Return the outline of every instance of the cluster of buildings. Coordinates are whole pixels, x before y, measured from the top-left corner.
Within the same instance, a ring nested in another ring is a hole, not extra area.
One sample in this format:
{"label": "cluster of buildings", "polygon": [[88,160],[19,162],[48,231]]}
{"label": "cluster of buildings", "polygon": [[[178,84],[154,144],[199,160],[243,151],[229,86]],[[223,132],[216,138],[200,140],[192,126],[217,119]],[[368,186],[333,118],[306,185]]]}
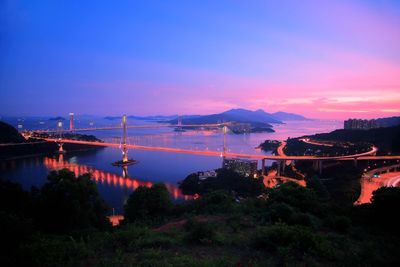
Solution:
{"label": "cluster of buildings", "polygon": [[344,129],[359,129],[366,130],[376,128],[380,127],[375,119],[368,120],[356,119],[349,119],[344,121]]}
{"label": "cluster of buildings", "polygon": [[250,133],[251,131],[251,124],[249,123],[232,123],[229,125],[229,129],[234,133]]}
{"label": "cluster of buildings", "polygon": [[[241,176],[255,178],[257,177],[257,167],[258,163],[257,160],[249,160],[234,158],[224,158],[223,161],[223,168],[226,169],[231,170],[241,175]],[[208,171],[202,171],[196,173],[201,181],[208,179],[206,178],[213,178],[217,177],[217,172],[214,170],[210,170]]]}
{"label": "cluster of buildings", "polygon": [[223,168],[225,169],[232,170],[245,177],[255,177],[257,174],[257,167],[258,161],[256,160],[250,160],[231,158],[224,158],[223,161]]}

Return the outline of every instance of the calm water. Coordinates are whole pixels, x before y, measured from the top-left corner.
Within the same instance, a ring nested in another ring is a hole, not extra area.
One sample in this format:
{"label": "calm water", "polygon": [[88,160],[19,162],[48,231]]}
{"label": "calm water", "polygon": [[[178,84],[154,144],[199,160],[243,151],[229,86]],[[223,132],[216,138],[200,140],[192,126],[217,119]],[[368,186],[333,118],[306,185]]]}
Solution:
{"label": "calm water", "polygon": [[[129,166],[126,174],[121,167],[112,166],[111,163],[121,158],[121,151],[113,148],[103,148],[95,150],[82,152],[67,152],[64,156],[54,155],[0,162],[0,177],[18,182],[27,190],[32,186],[40,186],[46,181],[46,177],[49,171],[63,168],[67,168],[79,175],[91,171],[101,194],[110,207],[114,207],[117,212],[121,212],[123,204],[129,194],[139,185],[149,186],[154,182],[165,182],[173,197],[180,200],[185,198],[177,188],[177,183],[193,172],[218,168],[222,165],[222,159],[218,157],[169,153],[153,151],[129,151],[129,156],[139,161],[136,165]],[[223,142],[223,137],[220,131],[197,131],[175,132],[170,128],[159,128],[155,129],[129,129],[129,143],[151,146],[175,147],[193,149],[205,149],[221,151]],[[274,127],[276,133],[258,133],[242,135],[227,134],[228,151],[258,154],[270,154],[255,148],[266,139],[274,139],[283,140],[289,137],[295,137],[307,134],[331,131],[342,127],[342,123],[337,121],[304,121],[300,122],[289,122]],[[107,130],[109,131],[85,132],[85,134],[92,134],[103,140],[118,142],[121,135],[121,130]],[[35,128],[40,128],[37,119],[30,122],[28,120],[24,121],[24,125],[35,125]],[[147,122],[130,120],[128,124],[150,124]],[[111,125],[111,122],[96,121],[97,126]],[[76,126],[86,126],[87,121]],[[10,121],[15,125],[17,121]]]}

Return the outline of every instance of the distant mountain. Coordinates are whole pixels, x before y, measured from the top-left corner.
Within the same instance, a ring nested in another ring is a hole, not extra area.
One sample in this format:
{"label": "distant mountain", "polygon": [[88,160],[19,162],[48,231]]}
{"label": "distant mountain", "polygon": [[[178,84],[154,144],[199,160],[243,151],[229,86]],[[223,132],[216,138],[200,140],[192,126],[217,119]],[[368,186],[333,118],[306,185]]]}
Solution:
{"label": "distant mountain", "polygon": [[66,119],[63,117],[59,116],[57,117],[49,118],[50,121],[63,121]]}
{"label": "distant mountain", "polygon": [[[268,113],[261,109],[253,111],[244,109],[232,109],[221,113],[194,117],[189,119],[182,116],[183,123],[192,124],[215,123],[224,122],[222,121],[231,122],[243,122],[252,123],[253,125],[258,124],[258,126],[265,126],[266,124],[272,127],[269,123],[282,123],[283,121],[296,120],[309,120],[301,115],[291,113],[281,112],[272,113]],[[176,124],[178,119],[174,119],[169,122],[175,124]]]}
{"label": "distant mountain", "polygon": [[268,113],[261,109],[254,111],[243,109],[231,109],[220,114],[222,114],[231,117],[233,117],[235,121],[242,122],[250,121],[266,123],[283,123],[279,120],[274,118]]}
{"label": "distant mountain", "polygon": [[[284,121],[303,120],[309,120],[303,116],[297,114],[282,112],[268,113],[261,109],[253,111],[245,109],[231,109],[224,112],[215,114],[205,115],[171,115],[167,116],[163,115],[145,116],[139,116],[131,115],[127,117],[131,119],[162,122],[167,122],[173,124],[177,124],[179,116],[184,124],[203,124],[227,122],[232,122],[249,123],[255,127],[272,127],[271,123],[280,124]],[[104,118],[110,120],[120,120],[122,116],[109,116]]]}
{"label": "distant mountain", "polygon": [[122,116],[107,116],[105,117],[104,118],[104,119],[109,120],[121,120],[122,118]]}
{"label": "distant mountain", "polygon": [[311,120],[301,115],[296,114],[292,113],[280,112],[274,112],[276,113],[272,113],[271,116],[276,119],[282,121],[298,121]]}
{"label": "distant mountain", "polygon": [[[148,121],[165,122],[167,121],[168,122],[172,120],[177,119],[179,115],[159,115],[147,116],[143,116],[129,115],[128,117],[129,119],[142,120]],[[104,119],[111,120],[121,120],[122,118],[122,116],[106,116],[108,117],[104,117]],[[198,117],[201,115],[182,115],[181,117],[182,119],[186,119]]]}
{"label": "distant mountain", "polygon": [[161,115],[147,116],[137,116],[131,115],[127,117],[129,118],[138,120],[155,121],[166,121],[174,119],[178,117],[178,115],[173,115],[165,116]]}

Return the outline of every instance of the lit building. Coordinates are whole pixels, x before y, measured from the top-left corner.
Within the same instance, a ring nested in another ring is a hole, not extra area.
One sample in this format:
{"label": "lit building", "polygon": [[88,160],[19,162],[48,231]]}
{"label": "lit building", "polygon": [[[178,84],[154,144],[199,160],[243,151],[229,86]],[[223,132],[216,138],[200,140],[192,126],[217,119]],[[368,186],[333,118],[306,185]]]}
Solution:
{"label": "lit building", "polygon": [[74,118],[73,120],[74,113],[69,113],[70,123],[70,130],[71,132],[74,128]]}
{"label": "lit building", "polygon": [[357,129],[366,130],[370,129],[377,128],[379,127],[375,119],[370,120],[354,119],[349,119],[344,121],[344,129]]}
{"label": "lit building", "polygon": [[258,161],[256,160],[249,160],[239,159],[229,158],[225,158],[223,161],[223,168],[230,170],[232,170],[243,176],[248,177],[254,177],[257,172],[257,167]]}
{"label": "lit building", "polygon": [[199,177],[200,180],[204,180],[208,178],[213,177],[213,178],[217,177],[217,175],[216,171],[212,170],[208,171],[202,171],[197,173]]}

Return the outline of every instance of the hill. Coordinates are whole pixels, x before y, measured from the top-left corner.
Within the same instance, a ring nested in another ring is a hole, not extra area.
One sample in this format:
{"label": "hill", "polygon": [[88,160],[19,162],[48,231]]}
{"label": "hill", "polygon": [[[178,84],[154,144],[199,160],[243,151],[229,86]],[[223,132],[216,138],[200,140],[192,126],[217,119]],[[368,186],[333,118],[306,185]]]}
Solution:
{"label": "hill", "polygon": [[[270,114],[267,113],[262,110],[258,110],[254,111],[243,109],[232,109],[221,113],[201,116],[188,118],[183,117],[182,122],[186,124],[207,124],[214,123],[229,122],[250,123],[254,127],[268,127],[272,128],[272,124],[271,126],[270,123],[283,123],[276,119],[272,118]],[[169,122],[173,124],[177,124],[178,119],[174,119],[169,121]]]}
{"label": "hill", "polygon": [[301,115],[296,114],[292,113],[280,112],[276,112],[271,114],[273,118],[274,118],[281,121],[298,121],[311,120]]}
{"label": "hill", "polygon": [[[199,116],[187,116],[188,122],[193,124],[210,123],[217,123],[223,121],[241,122],[256,123],[272,123],[279,124],[284,121],[303,120],[310,120],[298,114],[282,112],[268,113],[261,109],[253,111],[245,109],[232,109],[224,112],[215,114]],[[177,118],[170,120],[170,123],[177,124]],[[185,115],[181,118],[185,119]]]}
{"label": "hill", "polygon": [[12,126],[4,122],[0,121],[0,143],[21,143],[25,141],[25,138]]}
{"label": "hill", "polygon": [[[168,122],[173,124],[177,124],[179,116],[185,124],[202,124],[217,123],[225,121],[245,123],[251,123],[255,127],[273,127],[268,123],[274,123],[278,124],[285,121],[304,120],[310,120],[299,114],[282,112],[268,113],[261,109],[253,111],[244,109],[232,109],[220,113],[205,115],[164,115],[142,116],[129,115],[128,118],[132,119],[163,122]],[[104,119],[111,120],[120,120],[122,116],[108,116]]]}
{"label": "hill", "polygon": [[25,191],[17,184],[0,180],[0,217],[2,224],[0,234],[5,245],[0,260],[5,266],[199,266],[400,266],[399,250],[400,242],[399,218],[393,214],[400,204],[400,188],[382,188],[374,192],[371,203],[359,206],[339,205],[326,191],[319,179],[310,180],[306,188],[293,183],[286,183],[271,189],[263,188],[263,194],[258,197],[239,197],[229,190],[213,190],[196,199],[178,203],[173,202],[165,184],[155,184],[150,187],[139,186],[126,200],[123,224],[113,229],[106,223],[107,208],[100,196],[95,184],[88,174],[78,176],[65,169],[50,173],[47,183],[43,187]]}
{"label": "hill", "polygon": [[376,119],[376,124],[380,127],[388,127],[400,125],[400,116],[396,116],[398,117],[394,117],[380,118]]}
{"label": "hill", "polygon": [[59,116],[51,118],[47,119],[50,121],[62,121],[67,120],[63,117]]}
{"label": "hill", "polygon": [[366,142],[371,143],[378,147],[381,152],[387,152],[396,153],[400,152],[400,125],[398,126],[372,129],[368,130],[342,129],[338,130],[328,133],[316,134],[308,137],[317,140],[337,141],[356,142]]}

